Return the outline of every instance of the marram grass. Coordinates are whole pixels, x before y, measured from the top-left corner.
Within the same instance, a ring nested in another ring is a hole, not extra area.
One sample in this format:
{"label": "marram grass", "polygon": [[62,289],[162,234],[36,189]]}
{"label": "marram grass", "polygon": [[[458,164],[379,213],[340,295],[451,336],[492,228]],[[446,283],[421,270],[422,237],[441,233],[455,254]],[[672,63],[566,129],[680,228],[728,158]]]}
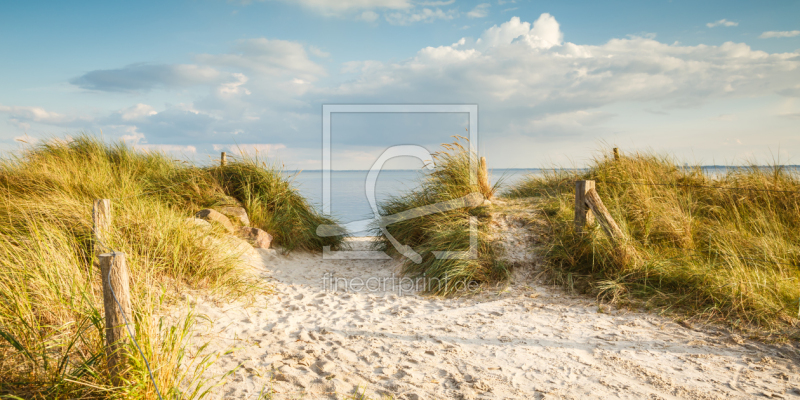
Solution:
{"label": "marram grass", "polygon": [[[107,371],[104,349],[102,287],[91,232],[92,200],[99,198],[112,198],[113,225],[106,241],[109,247],[127,254],[136,339],[149,361],[157,383],[165,398],[202,398],[212,383],[198,379],[215,356],[198,352],[188,355],[186,345],[195,319],[190,310],[178,319],[158,317],[175,304],[180,292],[189,289],[202,289],[230,299],[265,290],[242,271],[237,253],[219,251],[185,220],[201,208],[242,202],[252,216],[254,225],[268,229],[283,248],[319,249],[323,244],[339,245],[340,237],[323,242],[307,234],[316,230],[316,224],[332,222],[319,216],[276,169],[246,158],[229,165],[230,170],[217,167],[203,168],[173,160],[164,154],[138,152],[121,144],[108,145],[86,135],[69,142],[52,141],[29,148],[21,154],[0,160],[0,398],[157,398],[141,356],[132,345],[128,349],[131,361],[124,383],[114,387]],[[210,235],[223,234],[215,228]]]}
{"label": "marram grass", "polygon": [[[542,210],[549,223],[549,243],[545,256],[549,268],[557,280],[610,300],[621,301],[636,299],[643,301],[646,306],[666,311],[680,311],[697,320],[724,321],[738,328],[797,335],[798,301],[800,297],[800,178],[796,172],[781,166],[736,168],[714,176],[705,174],[700,167],[682,167],[672,158],[647,154],[635,154],[616,161],[609,157],[596,158],[587,172],[554,171],[543,175],[529,177],[504,195],[511,197],[537,197],[541,199]],[[635,251],[635,257],[623,258],[598,226],[590,227],[587,236],[576,235],[573,226],[575,180],[595,180],[597,191],[610,212],[627,236],[627,246]]]}
{"label": "marram grass", "polygon": [[[502,281],[507,278],[508,270],[498,256],[496,248],[492,246],[489,229],[490,215],[486,207],[465,207],[428,215],[390,224],[385,229],[401,244],[409,246],[422,256],[421,264],[405,258],[402,273],[416,282],[421,282],[420,289],[439,295],[454,295],[465,294],[472,285]],[[456,142],[443,145],[443,150],[433,155],[435,168],[432,172],[420,175],[420,182],[417,188],[407,193],[392,197],[380,203],[379,208],[381,215],[388,216],[421,207],[455,199],[477,192],[484,198],[491,198],[497,186],[480,185],[484,178],[475,153],[460,143],[462,139],[458,138]],[[434,256],[433,251],[467,251],[470,247],[470,217],[477,218],[477,258],[438,259]],[[389,240],[378,228],[374,231],[379,236],[378,249],[400,256]],[[473,179],[469,176],[472,170]]]}

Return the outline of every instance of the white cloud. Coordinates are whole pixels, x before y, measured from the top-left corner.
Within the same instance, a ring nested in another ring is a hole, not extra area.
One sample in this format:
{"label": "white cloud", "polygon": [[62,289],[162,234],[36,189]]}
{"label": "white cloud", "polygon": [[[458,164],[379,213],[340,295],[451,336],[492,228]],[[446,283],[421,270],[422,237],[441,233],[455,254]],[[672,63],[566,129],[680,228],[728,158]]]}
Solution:
{"label": "white cloud", "polygon": [[409,25],[418,22],[432,22],[438,19],[445,20],[451,20],[457,16],[457,12],[454,10],[450,10],[444,11],[438,8],[434,10],[429,8],[424,8],[420,10],[414,9],[411,11],[387,13],[384,18],[391,24],[396,25]]}
{"label": "white cloud", "polygon": [[582,45],[566,42],[555,18],[543,13],[533,24],[515,18],[486,30],[479,40],[472,44],[465,40],[454,45],[423,48],[413,58],[397,63],[372,63],[360,70],[360,76],[335,88],[320,90],[328,101],[353,102],[452,102],[479,103],[483,115],[496,115],[495,121],[484,120],[484,131],[506,132],[512,125],[532,136],[558,132],[588,132],[589,121],[604,122],[610,114],[597,114],[597,109],[623,104],[651,102],[664,108],[695,108],[716,99],[773,95],[779,92],[790,95],[784,88],[800,85],[800,62],[796,53],[770,53],[754,50],[745,44],[728,42],[718,46],[666,44],[644,37],[614,39],[602,45]]}
{"label": "white cloud", "polygon": [[219,96],[223,98],[229,98],[240,95],[249,95],[252,93],[246,88],[242,86],[248,81],[248,77],[241,73],[235,73],[231,75],[237,80],[233,82],[224,83],[218,86],[216,90]]}
{"label": "white cloud", "polygon": [[480,48],[484,49],[501,46],[508,45],[516,41],[523,42],[534,48],[541,48],[546,49],[555,46],[561,45],[563,39],[563,35],[560,30],[560,26],[554,17],[547,13],[543,13],[532,25],[527,22],[522,22],[519,17],[512,17],[509,21],[502,24],[499,27],[496,25],[486,30],[477,42]]}
{"label": "white cloud", "polygon": [[148,152],[153,152],[168,153],[179,156],[192,155],[197,153],[197,147],[190,145],[184,145],[152,144],[136,144],[132,147]]}
{"label": "white cloud", "polygon": [[531,24],[527,22],[522,22],[519,17],[512,17],[509,21],[504,23],[499,26],[495,25],[484,32],[482,36],[478,39],[477,43],[481,44],[486,48],[509,44],[516,38],[526,34],[530,31]]}
{"label": "white cloud", "polygon": [[362,20],[368,22],[375,22],[379,17],[379,16],[376,12],[369,10],[362,12],[356,19]]}
{"label": "white cloud", "polygon": [[657,34],[652,32],[643,32],[645,31],[634,34],[629,34],[625,36],[632,39],[638,38],[655,39],[657,36]]}
{"label": "white cloud", "polygon": [[481,3],[474,7],[471,11],[466,14],[470,18],[483,18],[487,16],[488,14],[488,8],[492,5],[489,3]]}
{"label": "white cloud", "polygon": [[0,114],[4,114],[8,116],[8,121],[19,129],[26,133],[29,131],[34,123],[68,127],[81,127],[91,122],[91,118],[74,116],[48,111],[41,107],[27,106],[6,106],[0,105]]}
{"label": "white cloud", "polygon": [[122,121],[132,121],[139,120],[145,117],[157,114],[157,113],[153,107],[146,104],[139,103],[131,107],[124,110],[120,111]]}
{"label": "white cloud", "polygon": [[275,39],[258,38],[240,40],[234,49],[238,52],[218,55],[202,54],[197,56],[196,60],[201,63],[244,69],[265,75],[276,76],[287,76],[298,77],[305,80],[314,81],[319,77],[326,75],[325,69],[309,59],[304,45],[297,42]]}
{"label": "white cloud", "polygon": [[764,32],[758,37],[763,39],[770,38],[785,38],[799,36],[800,34],[800,30],[795,30],[791,31],[770,31]]}
{"label": "white cloud", "polygon": [[143,133],[139,132],[136,126],[120,126],[120,127],[124,133],[120,135],[120,140],[121,140],[130,145],[135,146],[139,145],[139,143],[145,141],[145,136]]}
{"label": "white cloud", "polygon": [[409,0],[278,0],[286,3],[299,5],[309,10],[326,16],[339,15],[349,11],[353,11],[382,9],[399,10],[413,8],[413,3]]}
{"label": "white cloud", "polygon": [[330,53],[326,52],[315,46],[308,46],[308,51],[313,55],[317,57],[324,58],[330,57]]}
{"label": "white cloud", "polygon": [[705,25],[710,28],[711,28],[719,26],[729,27],[738,26],[738,22],[730,21],[729,21],[725,19],[722,19],[717,21],[708,23]]}
{"label": "white cloud", "polygon": [[40,107],[16,106],[4,106],[0,105],[0,113],[11,115],[13,117],[37,122],[54,123],[61,123],[73,120],[75,119],[62,114],[48,111]]}

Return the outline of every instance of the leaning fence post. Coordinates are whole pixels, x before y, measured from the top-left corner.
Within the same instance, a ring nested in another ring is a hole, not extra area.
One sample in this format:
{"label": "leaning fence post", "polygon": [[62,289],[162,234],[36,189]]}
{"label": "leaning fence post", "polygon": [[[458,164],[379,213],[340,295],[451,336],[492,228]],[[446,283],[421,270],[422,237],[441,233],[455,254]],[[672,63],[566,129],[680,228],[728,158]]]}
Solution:
{"label": "leaning fence post", "polygon": [[226,152],[221,152],[220,166],[226,166],[227,164]]}
{"label": "leaning fence post", "polygon": [[614,160],[617,161],[620,159],[619,150],[619,149],[615,147],[613,150]]}
{"label": "leaning fence post", "polygon": [[599,195],[596,190],[593,188],[585,193],[585,199],[586,203],[595,215],[603,229],[613,242],[616,242],[624,238],[624,234],[604,205]]}
{"label": "leaning fence post", "polygon": [[595,187],[595,181],[591,180],[582,180],[576,181],[575,194],[575,212],[574,216],[575,230],[578,233],[582,233],[585,226],[593,222],[594,218],[586,202],[586,194],[589,190],[593,190]]}
{"label": "leaning fence post", "polygon": [[107,238],[107,233],[111,227],[111,199],[95,199],[93,205],[93,229],[92,231],[94,240],[103,246],[103,244]]}
{"label": "leaning fence post", "polygon": [[128,327],[134,332],[129,289],[129,274],[124,253],[114,252],[99,255],[99,261],[101,270],[105,316],[105,328],[107,363],[112,379],[116,385],[120,382],[126,366],[126,354],[124,350],[128,341]]}

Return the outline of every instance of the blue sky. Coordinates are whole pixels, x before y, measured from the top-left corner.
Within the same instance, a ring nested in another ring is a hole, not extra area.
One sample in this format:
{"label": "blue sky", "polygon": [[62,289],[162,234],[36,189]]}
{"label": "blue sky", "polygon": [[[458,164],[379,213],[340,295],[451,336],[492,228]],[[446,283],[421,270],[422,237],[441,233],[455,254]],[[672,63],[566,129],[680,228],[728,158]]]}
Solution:
{"label": "blue sky", "polygon": [[[20,143],[89,132],[145,149],[161,150],[201,161],[221,150],[261,151],[280,159],[288,168],[320,168],[321,104],[354,103],[465,103],[480,105],[480,150],[495,168],[583,164],[603,143],[617,145],[625,151],[650,150],[673,153],[688,162],[740,164],[748,160],[800,162],[800,2],[662,1],[584,2],[384,0],[208,1],[159,2],[5,2],[0,8],[0,149],[16,150]],[[387,145],[413,143],[431,147],[465,131],[464,118],[453,116],[350,116],[333,123],[334,169],[365,169]]]}

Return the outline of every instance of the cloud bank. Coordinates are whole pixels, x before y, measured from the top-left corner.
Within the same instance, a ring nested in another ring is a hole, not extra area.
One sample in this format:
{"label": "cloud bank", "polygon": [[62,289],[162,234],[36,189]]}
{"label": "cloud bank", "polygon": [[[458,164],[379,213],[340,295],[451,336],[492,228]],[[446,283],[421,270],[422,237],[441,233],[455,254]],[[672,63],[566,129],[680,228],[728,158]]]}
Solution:
{"label": "cloud bank", "polygon": [[[512,137],[535,139],[549,143],[596,138],[619,131],[613,124],[632,108],[665,119],[672,113],[717,103],[767,97],[788,99],[782,115],[796,115],[800,93],[800,54],[759,52],[742,43],[726,42],[719,46],[667,44],[645,37],[618,38],[599,45],[583,45],[564,41],[564,35],[556,18],[546,12],[531,23],[515,17],[485,30],[478,39],[465,37],[453,44],[421,48],[414,55],[398,61],[358,60],[347,62],[338,70],[328,70],[320,60],[330,56],[323,50],[294,41],[262,38],[239,40],[225,53],[196,55],[192,64],[134,64],[110,70],[91,71],[70,81],[76,88],[110,93],[166,92],[192,87],[204,94],[189,102],[162,105],[135,101],[131,106],[103,114],[70,116],[34,107],[0,106],[0,112],[21,129],[34,126],[73,127],[81,123],[85,129],[102,131],[141,145],[193,146],[200,151],[245,143],[255,149],[261,143],[271,150],[289,151],[319,148],[321,104],[329,103],[477,103],[481,111],[481,133],[499,143]],[[380,135],[373,126],[339,136],[343,144],[355,146],[382,146],[396,139],[396,135]],[[404,16],[410,19],[414,11],[402,2],[388,2]],[[353,1],[344,10],[369,8],[378,3]],[[426,130],[415,128],[413,139],[429,136]],[[433,121],[429,124],[446,132],[446,124]],[[724,25],[729,21],[721,20],[714,23]]]}
{"label": "cloud bank", "polygon": [[770,31],[764,32],[758,37],[763,39],[770,38],[785,38],[799,36],[800,34],[800,30],[795,30],[791,31]]}

